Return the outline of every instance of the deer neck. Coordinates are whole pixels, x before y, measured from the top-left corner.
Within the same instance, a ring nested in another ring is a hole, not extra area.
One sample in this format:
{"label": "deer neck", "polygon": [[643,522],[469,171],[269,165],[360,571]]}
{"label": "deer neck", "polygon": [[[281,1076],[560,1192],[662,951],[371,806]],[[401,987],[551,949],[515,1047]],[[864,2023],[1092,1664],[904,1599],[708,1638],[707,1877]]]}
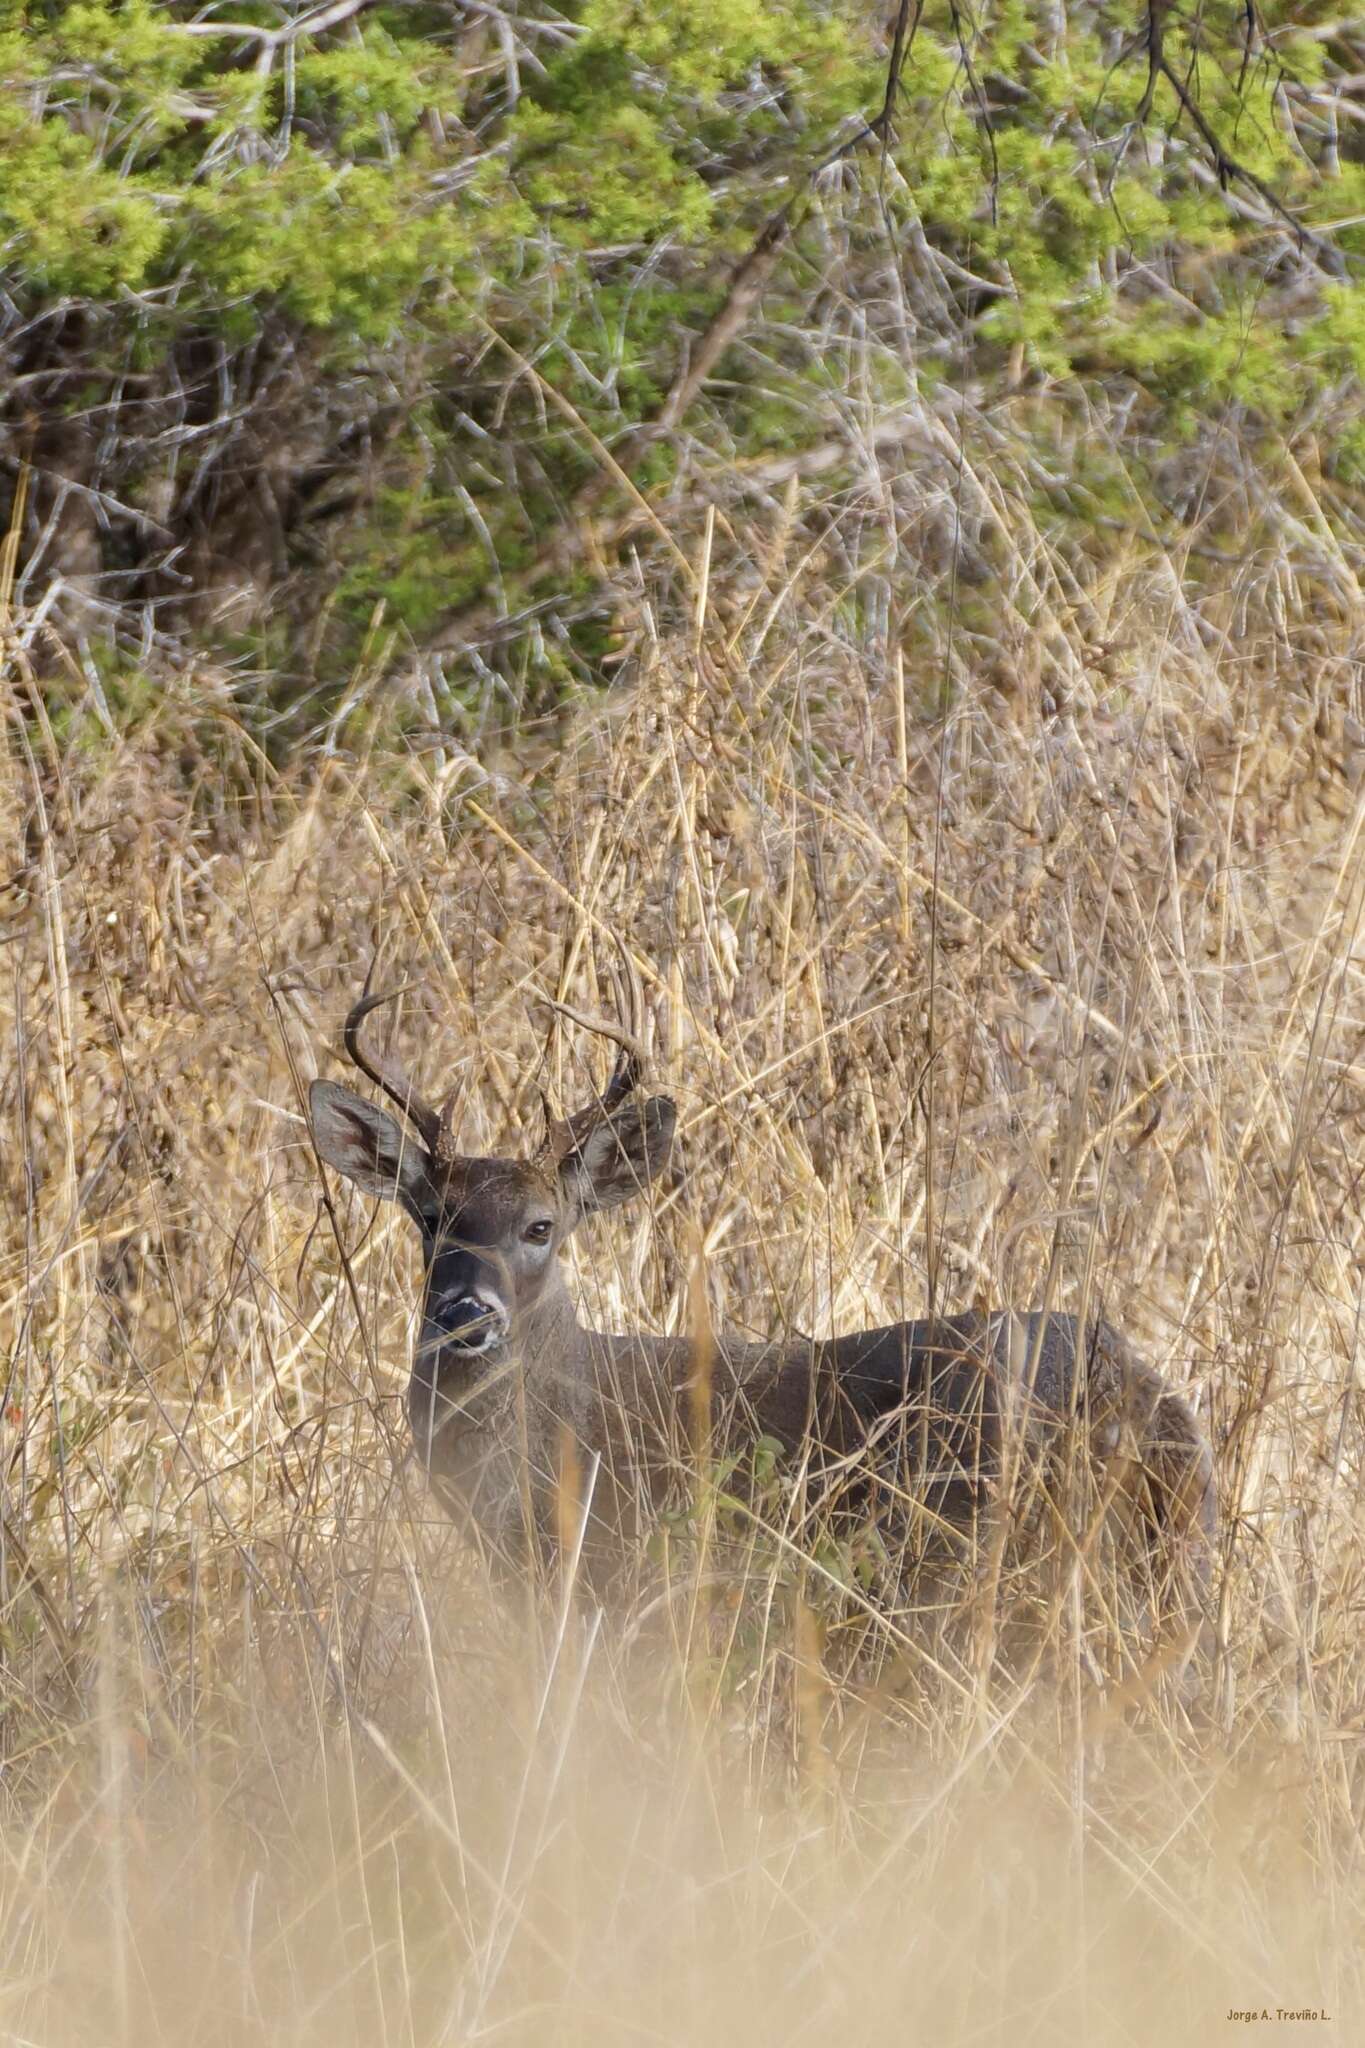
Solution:
{"label": "deer neck", "polygon": [[573,1300],[562,1273],[557,1268],[549,1277],[536,1304],[522,1316],[514,1339],[528,1396],[551,1417],[578,1423],[583,1389],[587,1378],[589,1334],[579,1323]]}

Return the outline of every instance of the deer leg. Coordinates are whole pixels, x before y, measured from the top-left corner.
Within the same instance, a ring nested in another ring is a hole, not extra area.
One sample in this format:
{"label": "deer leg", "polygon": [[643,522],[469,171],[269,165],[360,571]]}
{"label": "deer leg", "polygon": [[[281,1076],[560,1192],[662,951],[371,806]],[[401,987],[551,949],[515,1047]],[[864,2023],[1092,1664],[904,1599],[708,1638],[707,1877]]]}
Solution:
{"label": "deer leg", "polygon": [[1156,1611],[1159,1636],[1185,1643],[1174,1669],[1183,1696],[1188,1700],[1202,1691],[1202,1671],[1213,1649],[1211,1594],[1216,1524],[1211,1452],[1187,1402],[1175,1393],[1161,1395],[1141,1440],[1142,1507],[1148,1533],[1149,1563],[1155,1581]]}

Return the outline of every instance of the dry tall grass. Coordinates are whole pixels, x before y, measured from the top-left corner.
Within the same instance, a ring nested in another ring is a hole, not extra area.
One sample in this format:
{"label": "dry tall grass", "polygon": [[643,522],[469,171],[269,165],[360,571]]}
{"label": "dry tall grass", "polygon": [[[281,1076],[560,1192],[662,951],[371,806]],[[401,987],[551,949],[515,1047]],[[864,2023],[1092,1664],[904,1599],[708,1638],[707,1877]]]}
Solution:
{"label": "dry tall grass", "polygon": [[[1046,584],[1033,625],[999,624],[1008,660],[904,672],[779,516],[748,548],[714,531],[692,558],[694,613],[663,628],[642,602],[630,665],[610,701],[478,762],[444,738],[396,754],[363,676],[329,748],[287,773],[268,766],[213,676],[188,675],[115,721],[88,677],[53,662],[41,689],[15,627],[7,708],[0,1004],[6,1184],[0,2031],[15,2043],[164,2042],[1208,2041],[1243,2008],[1330,2013],[1283,2030],[1346,2042],[1364,2027],[1361,1323],[1364,722],[1350,623],[1188,607],[1161,563],[1081,593]],[[707,1582],[685,1523],[625,1617],[534,1610],[488,1588],[405,1469],[401,1406],[418,1266],[402,1217],[322,1185],[299,1112],[307,1077],[337,1068],[337,1022],[379,945],[393,978],[418,981],[396,1028],[424,1078],[455,1087],[466,1148],[524,1147],[540,1124],[540,1093],[582,1095],[603,1053],[554,1022],[542,993],[600,1006],[609,930],[633,948],[650,997],[656,1077],[680,1100],[682,1170],[652,1208],[604,1223],[576,1254],[584,1311],[609,1326],[685,1327],[697,1244],[714,1315],[746,1330],[843,1328],[985,1301],[1099,1306],[1196,1398],[1217,1448],[1222,1524],[1218,1671],[1208,1720],[1094,1689],[1083,1598],[1054,1616],[1052,1657],[1026,1681],[1003,1659],[967,1692],[902,1669],[837,1681],[786,1558],[754,1549],[749,1584]]]}

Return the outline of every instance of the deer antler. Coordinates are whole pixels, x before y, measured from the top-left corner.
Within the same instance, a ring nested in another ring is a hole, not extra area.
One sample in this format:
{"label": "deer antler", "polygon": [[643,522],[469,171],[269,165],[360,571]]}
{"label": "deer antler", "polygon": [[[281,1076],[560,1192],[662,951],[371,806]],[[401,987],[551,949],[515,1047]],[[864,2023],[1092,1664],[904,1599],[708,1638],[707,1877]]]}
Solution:
{"label": "deer antler", "polygon": [[549,996],[542,997],[549,1007],[580,1028],[614,1042],[620,1049],[608,1085],[600,1098],[567,1118],[555,1119],[546,1108],[546,1136],[543,1149],[558,1161],[577,1149],[599,1118],[614,1113],[639,1085],[643,1067],[644,998],[638,971],[624,943],[614,931],[612,935],[621,959],[621,969],[613,966],[610,971],[619,1018],[615,1020],[584,1012]]}
{"label": "deer antler", "polygon": [[433,1157],[446,1163],[456,1156],[451,1117],[454,1100],[453,1094],[439,1109],[419,1096],[403,1069],[385,1056],[367,1054],[360,1040],[360,1027],[374,1009],[403,995],[411,985],[371,994],[368,975],[364,992],[348,1013],[343,1030],[343,1041],[349,1057],[365,1076],[382,1090],[399,1106]]}

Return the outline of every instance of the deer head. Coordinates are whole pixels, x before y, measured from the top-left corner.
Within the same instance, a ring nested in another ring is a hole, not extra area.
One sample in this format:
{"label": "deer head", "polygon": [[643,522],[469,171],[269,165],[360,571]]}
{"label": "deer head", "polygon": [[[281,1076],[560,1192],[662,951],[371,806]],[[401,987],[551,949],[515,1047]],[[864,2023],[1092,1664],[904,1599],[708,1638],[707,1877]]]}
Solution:
{"label": "deer head", "polygon": [[519,1359],[553,1369],[552,1346],[524,1342],[537,1317],[572,1316],[556,1255],[584,1215],[628,1201],[660,1173],[669,1156],[677,1115],[670,1099],[640,1096],[642,1000],[632,967],[628,1022],[616,1023],[553,1005],[572,1021],[617,1043],[620,1052],[603,1096],[564,1120],[547,1115],[544,1140],[530,1159],[462,1155],[451,1126],[452,1098],[439,1107],[423,1100],[399,1066],[363,1047],[361,1029],[370,1012],[396,994],[363,995],[347,1016],[343,1040],[354,1065],[399,1107],[405,1123],[343,1085],[317,1079],[310,1087],[310,1118],[319,1156],[367,1193],[398,1201],[421,1232],[426,1265],[421,1333],[409,1393],[409,1412],[420,1447],[429,1451],[433,1432],[466,1394]]}

